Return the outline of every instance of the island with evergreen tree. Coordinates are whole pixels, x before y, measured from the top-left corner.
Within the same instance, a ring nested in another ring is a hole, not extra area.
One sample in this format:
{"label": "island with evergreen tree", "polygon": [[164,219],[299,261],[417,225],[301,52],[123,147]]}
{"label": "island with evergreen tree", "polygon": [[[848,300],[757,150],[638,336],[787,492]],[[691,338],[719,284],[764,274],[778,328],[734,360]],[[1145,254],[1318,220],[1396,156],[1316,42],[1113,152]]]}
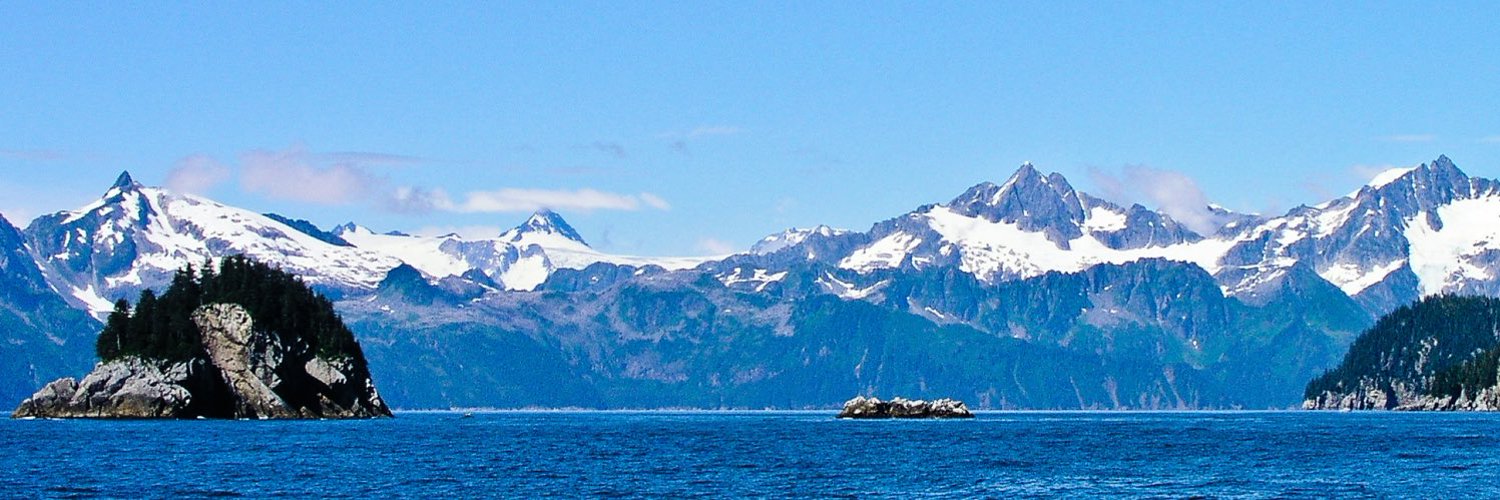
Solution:
{"label": "island with evergreen tree", "polygon": [[361,348],[328,299],[312,291],[297,277],[243,256],[229,256],[215,266],[178,270],[166,292],[142,291],[133,309],[124,299],[117,302],[95,344],[100,363],[80,381],[68,377],[51,382],[19,405],[12,417],[73,418],[361,418],[392,416],[373,383]]}
{"label": "island with evergreen tree", "polygon": [[1496,383],[1500,368],[1500,299],[1487,297],[1443,295],[1425,298],[1414,304],[1402,307],[1381,318],[1352,344],[1341,364],[1310,382],[1306,387],[1303,406],[1307,409],[1466,410],[1500,410],[1500,383]]}

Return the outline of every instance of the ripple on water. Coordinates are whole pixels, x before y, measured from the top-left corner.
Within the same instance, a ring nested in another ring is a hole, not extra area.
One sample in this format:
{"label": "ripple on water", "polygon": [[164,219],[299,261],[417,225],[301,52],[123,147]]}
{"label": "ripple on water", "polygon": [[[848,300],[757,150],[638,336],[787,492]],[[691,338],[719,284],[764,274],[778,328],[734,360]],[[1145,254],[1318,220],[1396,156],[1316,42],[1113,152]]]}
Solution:
{"label": "ripple on water", "polygon": [[1500,496],[1488,478],[1500,477],[1491,434],[1500,416],[1484,414],[1436,417],[1406,414],[1248,413],[1200,414],[985,414],[971,422],[843,422],[809,414],[482,413],[465,420],[442,414],[405,414],[394,420],[350,422],[213,422],[0,421],[1,469],[0,498],[134,496],[434,496],[486,492],[500,495],[685,496],[987,496],[1401,496],[1418,490],[1428,496]]}

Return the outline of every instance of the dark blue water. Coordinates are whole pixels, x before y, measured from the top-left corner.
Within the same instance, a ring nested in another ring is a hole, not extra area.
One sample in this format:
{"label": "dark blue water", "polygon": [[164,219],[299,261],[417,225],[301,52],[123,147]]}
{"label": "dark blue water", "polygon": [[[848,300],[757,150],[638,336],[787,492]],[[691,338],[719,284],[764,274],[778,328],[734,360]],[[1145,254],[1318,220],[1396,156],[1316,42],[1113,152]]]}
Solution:
{"label": "dark blue water", "polygon": [[991,413],[969,421],[837,421],[828,413],[568,413],[402,414],[395,419],[368,421],[0,421],[0,497],[361,496],[744,496],[911,496],[1343,496],[1500,497],[1500,414],[1283,413]]}

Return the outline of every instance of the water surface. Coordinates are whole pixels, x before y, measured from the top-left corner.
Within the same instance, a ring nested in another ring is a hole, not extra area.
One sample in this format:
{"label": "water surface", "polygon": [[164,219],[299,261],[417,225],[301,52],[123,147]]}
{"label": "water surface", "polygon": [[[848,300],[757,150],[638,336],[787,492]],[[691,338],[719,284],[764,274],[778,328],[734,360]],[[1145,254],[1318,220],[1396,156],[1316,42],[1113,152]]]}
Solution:
{"label": "water surface", "polygon": [[0,421],[0,497],[320,496],[333,497],[462,495],[715,496],[911,496],[1298,496],[1500,496],[1500,415],[1464,413],[1336,413],[1314,412],[1174,413],[987,413],[969,421],[840,421],[828,413],[501,412],[497,413],[404,413],[393,419],[366,421]]}

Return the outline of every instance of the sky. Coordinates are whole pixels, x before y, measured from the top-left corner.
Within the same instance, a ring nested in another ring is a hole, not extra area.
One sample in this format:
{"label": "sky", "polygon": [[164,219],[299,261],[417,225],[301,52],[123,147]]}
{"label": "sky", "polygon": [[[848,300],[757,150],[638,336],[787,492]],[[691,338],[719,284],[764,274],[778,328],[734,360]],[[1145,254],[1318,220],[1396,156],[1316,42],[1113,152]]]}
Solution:
{"label": "sky", "polygon": [[1044,172],[1060,172],[1082,191],[1169,210],[1210,201],[1237,211],[1273,213],[1347,194],[1383,168],[1417,165],[1445,154],[1470,175],[1500,179],[1500,11],[1488,3],[1270,2],[785,2],[388,2],[380,4],[247,2],[61,4],[52,2],[0,2],[0,214],[23,228],[36,215],[85,206],[127,169],[139,182],[192,192],[232,205],[307,219],[326,228],[351,220],[380,231],[493,236],[543,206],[559,211],[595,248],[614,253],[661,256],[718,254],[745,249],[768,233],[820,224],[860,230],[925,204],[946,202],[980,181],[1002,182],[1027,160]]}

